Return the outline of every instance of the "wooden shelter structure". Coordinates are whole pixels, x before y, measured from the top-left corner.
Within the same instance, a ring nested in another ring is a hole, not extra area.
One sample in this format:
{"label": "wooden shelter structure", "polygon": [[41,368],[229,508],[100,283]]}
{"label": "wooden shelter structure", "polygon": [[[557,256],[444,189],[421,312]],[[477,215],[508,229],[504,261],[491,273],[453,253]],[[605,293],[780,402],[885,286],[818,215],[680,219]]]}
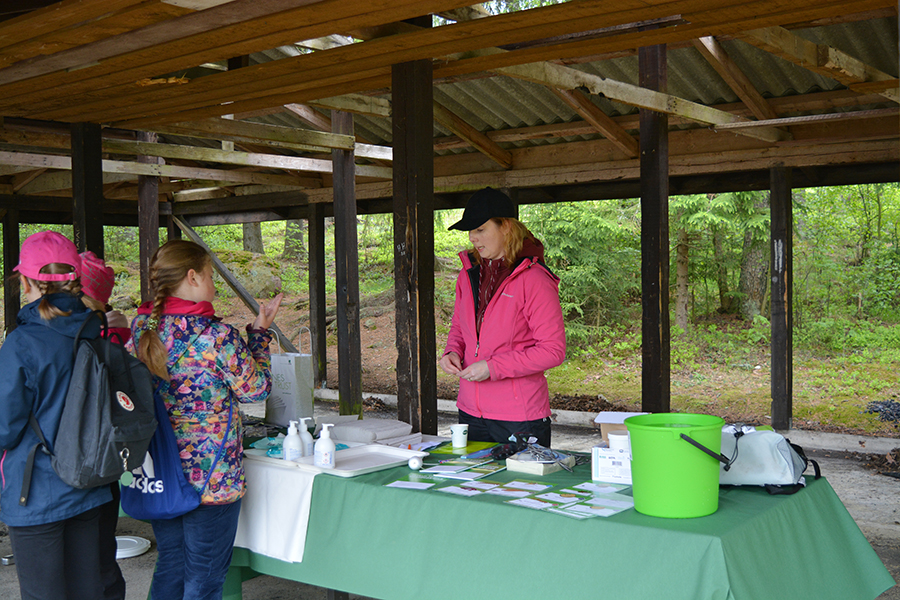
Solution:
{"label": "wooden shelter structure", "polygon": [[[310,292],[315,351],[324,357],[324,218],[335,216],[340,389],[343,406],[361,400],[356,215],[388,211],[394,214],[399,416],[426,433],[436,429],[436,391],[432,227],[434,210],[462,206],[470,192],[488,185],[504,189],[520,204],[642,197],[644,409],[659,412],[669,407],[668,322],[668,195],[770,189],[772,218],[772,390],[774,426],[791,427],[791,187],[896,181],[900,173],[897,3],[893,0],[627,0],[581,0],[500,15],[454,0],[62,0],[9,0],[0,7],[0,196],[6,273],[17,263],[19,223],[73,223],[78,247],[103,254],[102,225],[139,226],[143,268],[156,247],[158,226],[175,235],[199,225],[306,218],[309,224]],[[8,282],[5,291],[7,329],[19,305],[18,287]]]}

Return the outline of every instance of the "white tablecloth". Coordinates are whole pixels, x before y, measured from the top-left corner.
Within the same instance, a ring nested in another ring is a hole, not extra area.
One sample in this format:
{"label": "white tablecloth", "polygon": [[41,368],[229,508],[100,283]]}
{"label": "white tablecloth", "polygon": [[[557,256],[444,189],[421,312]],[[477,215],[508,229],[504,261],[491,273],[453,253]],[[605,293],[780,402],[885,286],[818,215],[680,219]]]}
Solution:
{"label": "white tablecloth", "polygon": [[316,474],[268,457],[247,456],[243,457],[247,489],[243,500],[234,546],[246,548],[256,553],[289,562],[302,562],[304,552],[314,478]]}

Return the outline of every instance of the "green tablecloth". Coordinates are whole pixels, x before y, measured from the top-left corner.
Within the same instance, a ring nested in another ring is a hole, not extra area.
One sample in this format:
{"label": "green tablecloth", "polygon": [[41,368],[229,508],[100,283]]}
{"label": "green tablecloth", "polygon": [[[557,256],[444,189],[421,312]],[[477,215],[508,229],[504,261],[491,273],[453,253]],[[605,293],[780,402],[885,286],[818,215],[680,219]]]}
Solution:
{"label": "green tablecloth", "polygon": [[[239,599],[239,579],[252,571],[333,589],[384,599],[533,598],[572,598],[607,597],[675,600],[797,598],[848,600],[871,600],[895,583],[825,478],[809,482],[807,488],[792,496],[771,496],[760,488],[721,488],[719,510],[711,516],[685,520],[649,517],[631,510],[608,517],[580,520],[483,499],[462,497],[440,492],[389,488],[383,486],[410,472],[402,467],[352,478],[318,475],[314,485],[304,562],[287,563],[235,548],[228,594]],[[574,474],[559,472],[543,478],[508,472],[489,477],[495,481],[529,480],[572,485],[590,480],[590,466],[577,466]]]}

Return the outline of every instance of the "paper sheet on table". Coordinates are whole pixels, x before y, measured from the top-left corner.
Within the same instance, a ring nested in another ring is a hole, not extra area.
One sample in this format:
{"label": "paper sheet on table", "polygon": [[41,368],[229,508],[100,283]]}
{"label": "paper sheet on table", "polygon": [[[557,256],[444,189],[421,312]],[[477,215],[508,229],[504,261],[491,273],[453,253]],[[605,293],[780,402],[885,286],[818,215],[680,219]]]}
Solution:
{"label": "paper sheet on table", "polygon": [[314,478],[316,474],[302,470],[292,465],[273,464],[274,461],[255,460],[252,456],[245,456],[243,463],[246,477],[246,492],[243,499],[235,542],[235,546],[249,549],[253,552],[288,562],[302,562],[305,546]]}

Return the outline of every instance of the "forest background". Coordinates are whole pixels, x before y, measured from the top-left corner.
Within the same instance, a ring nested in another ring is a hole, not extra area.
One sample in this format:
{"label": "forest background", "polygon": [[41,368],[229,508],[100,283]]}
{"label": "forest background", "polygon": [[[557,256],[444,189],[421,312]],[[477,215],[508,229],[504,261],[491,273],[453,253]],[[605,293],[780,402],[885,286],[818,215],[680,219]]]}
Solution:
{"label": "forest background", "polygon": [[[795,427],[900,437],[900,183],[795,190],[793,200],[794,305],[793,402]],[[671,405],[673,411],[717,414],[732,422],[767,423],[770,409],[769,236],[768,192],[674,196],[670,200]],[[641,394],[641,318],[640,203],[638,199],[520,206],[520,219],[545,243],[547,265],[561,277],[560,296],[566,320],[568,347],[566,363],[548,372],[553,408],[581,410],[639,410]],[[304,220],[197,228],[203,239],[257,296],[286,292],[278,324],[293,340],[308,321],[308,276]],[[358,242],[365,392],[396,393],[393,315],[393,235],[391,214],[358,216]],[[460,210],[435,213],[435,326],[440,350],[450,328],[459,251],[468,246],[466,233],[446,230],[461,214]],[[118,275],[113,304],[131,317],[140,299],[136,228],[106,227],[105,256]],[[217,310],[226,320],[242,326],[250,313],[220,280]],[[326,234],[329,355],[336,344],[334,309],[333,236]],[[438,397],[455,399],[456,380],[439,372]],[[329,386],[336,385],[337,363],[329,357]],[[21,239],[47,226],[22,226]],[[71,236],[71,227],[51,227]]]}

